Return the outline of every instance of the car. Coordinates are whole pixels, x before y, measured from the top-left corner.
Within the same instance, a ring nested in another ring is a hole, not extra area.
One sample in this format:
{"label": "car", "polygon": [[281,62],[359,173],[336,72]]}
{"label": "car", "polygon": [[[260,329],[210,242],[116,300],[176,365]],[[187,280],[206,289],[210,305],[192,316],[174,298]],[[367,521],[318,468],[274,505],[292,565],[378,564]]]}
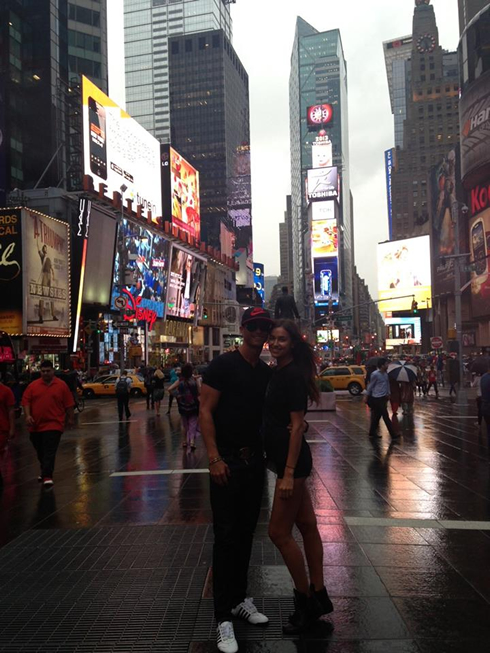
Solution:
{"label": "car", "polygon": [[[116,384],[120,377],[118,374],[105,377],[99,381],[83,384],[83,396],[88,399],[98,396],[116,396]],[[140,397],[146,394],[146,389],[144,384],[144,380],[141,376],[134,374],[129,374],[128,376],[132,381],[132,385],[130,391],[130,396],[135,397]]]}
{"label": "car", "polygon": [[354,366],[335,366],[327,368],[320,373],[320,378],[327,378],[331,383],[335,391],[336,390],[348,390],[351,395],[356,396],[360,395],[365,389],[365,373],[362,366],[352,365]]}

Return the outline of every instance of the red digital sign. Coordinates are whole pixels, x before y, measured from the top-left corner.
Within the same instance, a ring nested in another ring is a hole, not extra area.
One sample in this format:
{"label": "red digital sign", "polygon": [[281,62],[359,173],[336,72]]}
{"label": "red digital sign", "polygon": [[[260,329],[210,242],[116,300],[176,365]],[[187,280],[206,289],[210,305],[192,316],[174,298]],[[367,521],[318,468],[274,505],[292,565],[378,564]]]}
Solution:
{"label": "red digital sign", "polygon": [[149,331],[152,331],[154,325],[157,318],[157,314],[153,309],[144,308],[140,306],[142,299],[141,297],[134,297],[130,292],[123,288],[122,291],[128,297],[128,310],[133,312],[130,315],[124,314],[124,321],[132,321],[134,320],[147,322]]}
{"label": "red digital sign", "polygon": [[308,126],[313,127],[317,127],[325,125],[331,122],[333,117],[333,109],[332,105],[328,104],[321,104],[317,105],[311,106],[307,108],[307,122]]}

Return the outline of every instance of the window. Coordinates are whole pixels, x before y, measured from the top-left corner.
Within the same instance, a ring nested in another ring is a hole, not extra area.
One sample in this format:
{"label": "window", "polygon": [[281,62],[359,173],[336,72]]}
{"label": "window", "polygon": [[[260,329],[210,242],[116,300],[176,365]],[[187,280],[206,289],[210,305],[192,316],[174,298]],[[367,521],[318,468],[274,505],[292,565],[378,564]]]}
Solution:
{"label": "window", "polygon": [[219,48],[220,46],[220,36],[218,35],[213,35],[212,40],[212,47],[215,48]]}
{"label": "window", "polygon": [[192,40],[188,39],[185,42],[185,52],[187,53],[192,52],[193,48],[193,45]]}
{"label": "window", "polygon": [[174,40],[171,45],[171,54],[175,55],[179,54],[179,42],[175,42]]}
{"label": "window", "polygon": [[349,368],[337,368],[335,371],[335,376],[350,376],[351,374]]}
{"label": "window", "polygon": [[198,41],[198,44],[199,50],[204,50],[206,47],[206,38],[204,37],[200,37]]}

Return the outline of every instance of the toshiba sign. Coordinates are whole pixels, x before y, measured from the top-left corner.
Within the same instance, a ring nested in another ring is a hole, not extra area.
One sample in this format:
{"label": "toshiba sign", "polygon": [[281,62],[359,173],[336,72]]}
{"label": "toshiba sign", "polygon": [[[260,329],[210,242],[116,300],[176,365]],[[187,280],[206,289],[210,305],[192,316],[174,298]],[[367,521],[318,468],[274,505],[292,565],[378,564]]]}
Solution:
{"label": "toshiba sign", "polygon": [[482,178],[482,174],[486,177],[488,176],[483,169],[488,166],[488,173],[490,170],[490,73],[486,73],[472,83],[463,94],[460,101],[462,175],[466,189]]}

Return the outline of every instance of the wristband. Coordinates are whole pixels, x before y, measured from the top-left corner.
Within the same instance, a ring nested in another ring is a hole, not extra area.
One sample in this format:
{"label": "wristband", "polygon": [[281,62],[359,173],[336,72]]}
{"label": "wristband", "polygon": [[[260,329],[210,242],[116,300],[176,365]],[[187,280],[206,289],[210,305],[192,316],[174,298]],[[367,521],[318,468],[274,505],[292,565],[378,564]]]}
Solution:
{"label": "wristband", "polygon": [[291,466],[286,464],[285,467],[290,469],[295,470],[295,467]]}
{"label": "wristband", "polygon": [[209,461],[209,466],[211,466],[223,460],[222,457],[218,456]]}

